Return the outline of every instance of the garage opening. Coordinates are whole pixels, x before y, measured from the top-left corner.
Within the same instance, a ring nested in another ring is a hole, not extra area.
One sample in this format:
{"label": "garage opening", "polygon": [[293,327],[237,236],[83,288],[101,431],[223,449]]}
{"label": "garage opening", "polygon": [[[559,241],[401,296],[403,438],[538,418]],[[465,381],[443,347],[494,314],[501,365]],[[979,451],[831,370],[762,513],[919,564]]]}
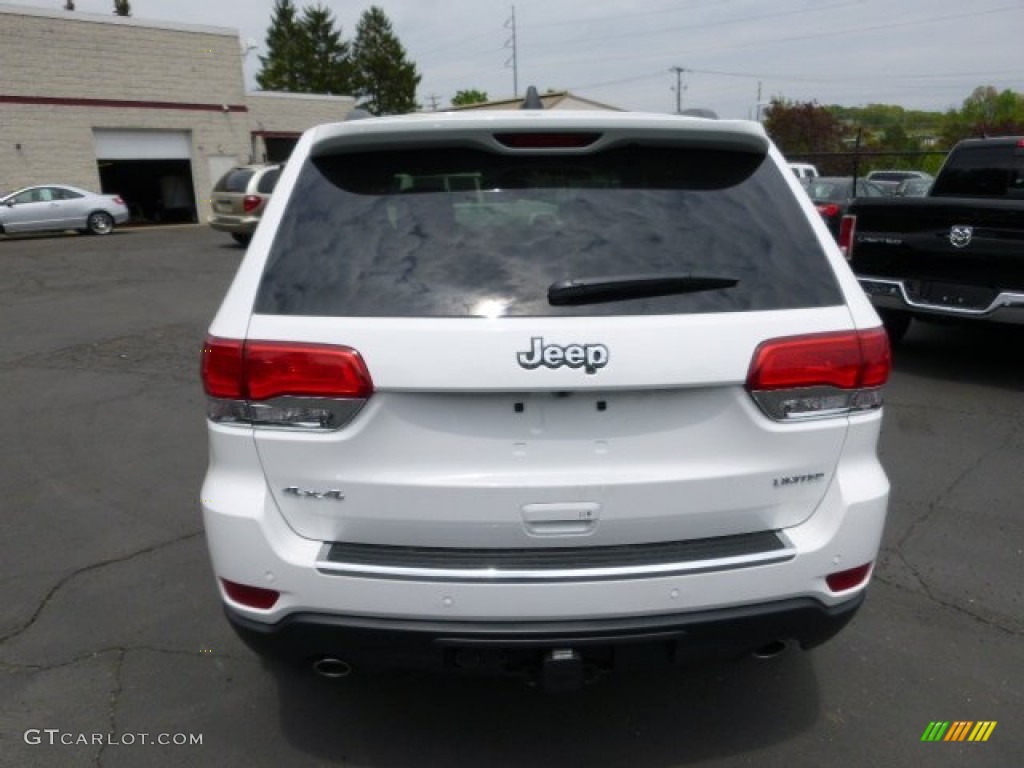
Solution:
{"label": "garage opening", "polygon": [[95,129],[94,138],[101,188],[104,193],[118,194],[124,199],[130,210],[133,224],[148,224],[198,221],[191,157],[191,140],[187,131],[158,131]]}
{"label": "garage opening", "polygon": [[252,133],[253,156],[257,162],[272,163],[285,163],[299,140],[301,133],[287,132],[256,131]]}
{"label": "garage opening", "polygon": [[278,137],[265,137],[267,162],[274,163],[282,163],[286,162],[298,141],[298,137]]}

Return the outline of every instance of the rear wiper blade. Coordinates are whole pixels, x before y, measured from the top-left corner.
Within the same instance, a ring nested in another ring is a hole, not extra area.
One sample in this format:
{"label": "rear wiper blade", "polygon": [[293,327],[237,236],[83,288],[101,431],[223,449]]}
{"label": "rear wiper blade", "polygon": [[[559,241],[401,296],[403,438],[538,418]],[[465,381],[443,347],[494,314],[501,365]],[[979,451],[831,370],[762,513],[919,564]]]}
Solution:
{"label": "rear wiper blade", "polygon": [[740,280],[734,278],[714,276],[697,276],[690,274],[641,274],[598,277],[572,278],[556,282],[549,286],[547,296],[550,305],[561,306],[592,304],[632,299],[657,297],[730,288],[736,286]]}

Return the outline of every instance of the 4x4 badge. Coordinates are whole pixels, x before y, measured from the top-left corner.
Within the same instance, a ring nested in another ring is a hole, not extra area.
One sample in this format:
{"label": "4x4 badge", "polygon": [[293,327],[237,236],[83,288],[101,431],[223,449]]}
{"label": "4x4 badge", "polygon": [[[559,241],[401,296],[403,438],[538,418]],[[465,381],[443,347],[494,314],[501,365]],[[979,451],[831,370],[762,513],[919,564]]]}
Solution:
{"label": "4x4 badge", "polygon": [[335,489],[322,491],[310,489],[305,489],[295,486],[290,486],[283,489],[284,493],[302,498],[321,499],[332,499],[338,501],[344,501],[345,497],[344,493],[340,490]]}
{"label": "4x4 badge", "polygon": [[594,374],[596,370],[607,365],[610,357],[608,348],[601,344],[570,344],[565,346],[553,345],[545,345],[542,337],[532,337],[530,350],[516,353],[520,367],[530,370],[543,366],[554,369],[564,366],[572,368],[584,368],[587,374]]}
{"label": "4x4 badge", "polygon": [[950,228],[949,240],[952,245],[957,248],[962,248],[967,246],[971,241],[973,234],[973,227],[966,225],[955,225]]}

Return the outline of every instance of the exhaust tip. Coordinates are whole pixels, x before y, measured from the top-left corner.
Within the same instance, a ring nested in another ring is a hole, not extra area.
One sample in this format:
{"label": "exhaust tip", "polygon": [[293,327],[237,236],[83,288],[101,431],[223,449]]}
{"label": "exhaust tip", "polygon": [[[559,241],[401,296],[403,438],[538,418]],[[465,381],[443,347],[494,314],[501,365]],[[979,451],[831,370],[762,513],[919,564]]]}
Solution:
{"label": "exhaust tip", "polygon": [[313,671],[317,674],[323,677],[333,679],[338,679],[346,677],[352,672],[352,668],[349,663],[339,659],[327,657],[323,657],[315,661],[312,666]]}
{"label": "exhaust tip", "polygon": [[788,646],[784,640],[778,639],[763,645],[752,653],[753,658],[760,660],[768,660],[777,657],[786,651]]}

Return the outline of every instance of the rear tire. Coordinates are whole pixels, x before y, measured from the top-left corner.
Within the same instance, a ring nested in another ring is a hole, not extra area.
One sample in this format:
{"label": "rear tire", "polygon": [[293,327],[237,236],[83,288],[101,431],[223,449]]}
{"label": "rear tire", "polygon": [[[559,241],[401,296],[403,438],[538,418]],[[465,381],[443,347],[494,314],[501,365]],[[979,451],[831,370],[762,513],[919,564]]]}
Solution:
{"label": "rear tire", "polygon": [[232,233],[231,235],[235,242],[244,247],[248,245],[251,240],[251,235],[239,233]]}
{"label": "rear tire", "polygon": [[888,335],[889,339],[891,345],[896,345],[903,339],[909,328],[912,319],[909,313],[892,310],[887,310],[883,309],[878,311]]}
{"label": "rear tire", "polygon": [[104,211],[94,211],[87,217],[87,229],[90,234],[97,235],[105,235],[110,233],[113,229],[114,225],[114,221],[112,216]]}

